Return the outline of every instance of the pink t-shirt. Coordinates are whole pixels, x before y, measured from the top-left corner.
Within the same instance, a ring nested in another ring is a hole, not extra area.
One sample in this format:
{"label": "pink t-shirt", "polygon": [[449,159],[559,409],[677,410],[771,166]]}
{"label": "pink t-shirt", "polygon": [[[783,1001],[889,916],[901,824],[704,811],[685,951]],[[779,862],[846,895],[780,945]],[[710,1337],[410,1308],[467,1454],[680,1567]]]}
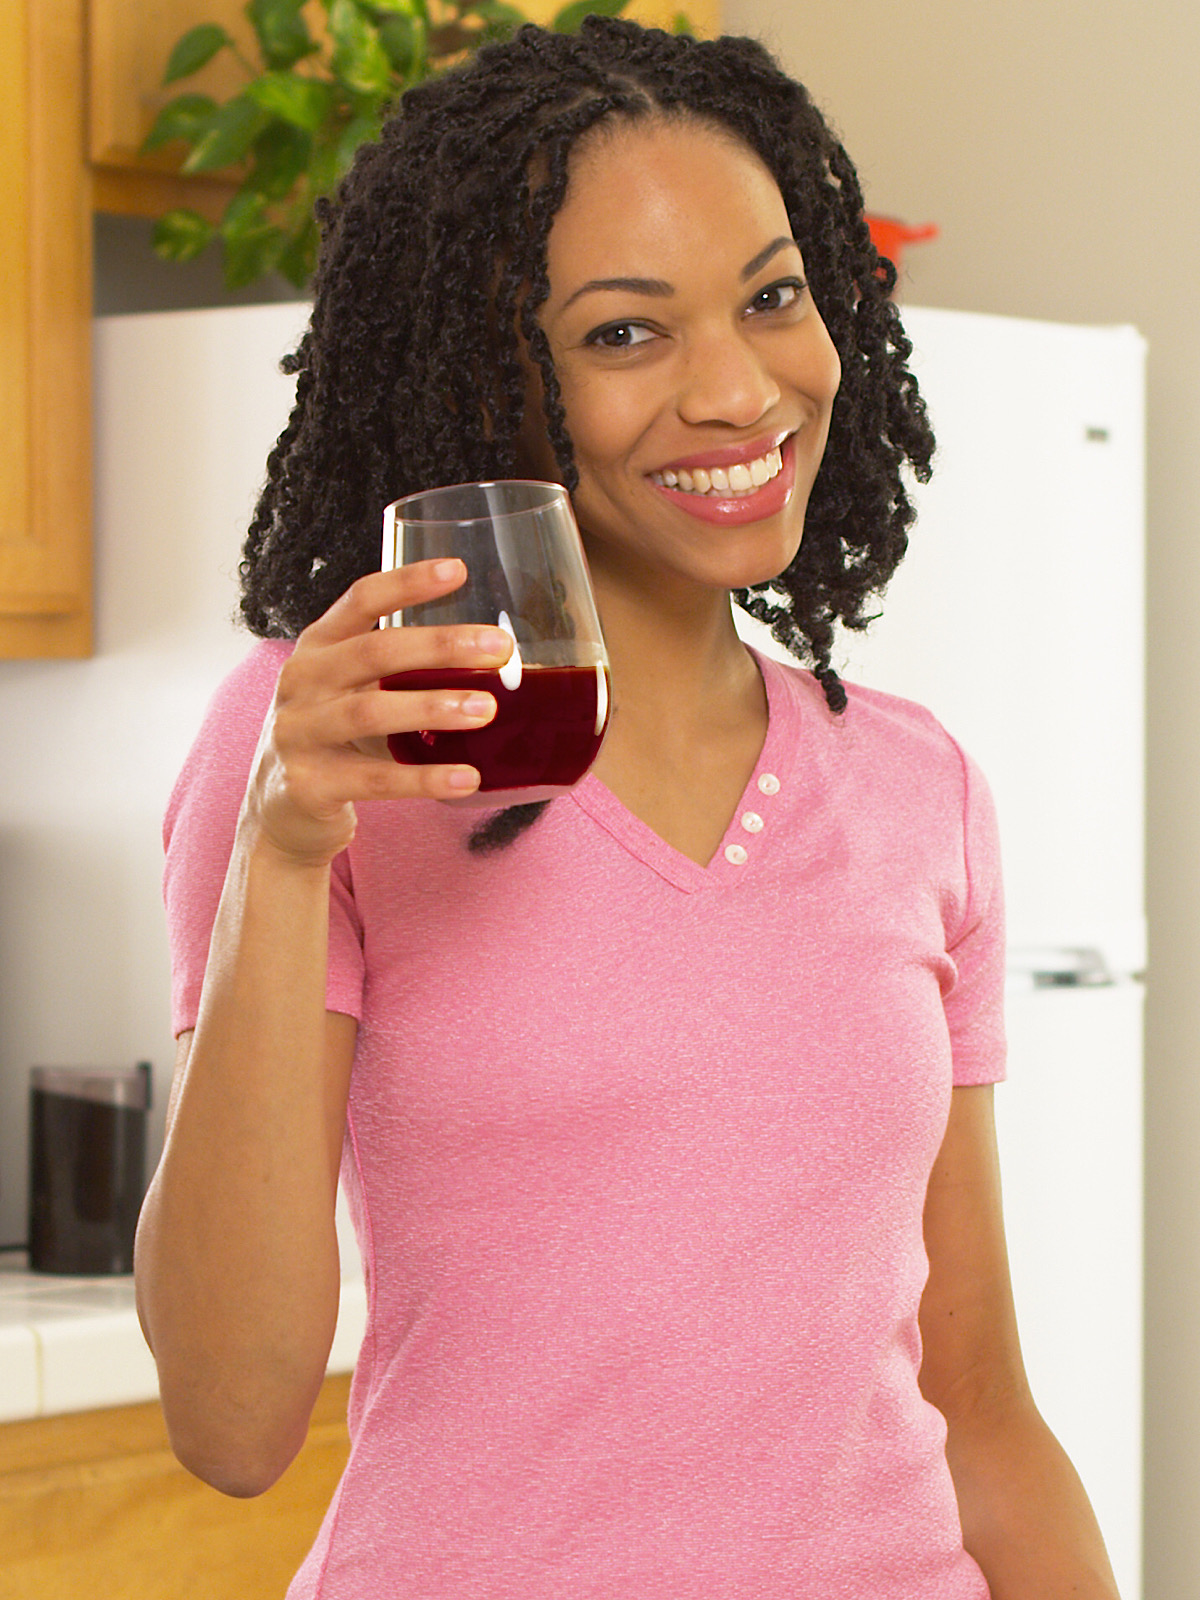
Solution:
{"label": "pink t-shirt", "polygon": [[[505,851],[479,857],[464,842],[481,813],[428,802],[362,804],[356,840],[335,864],[328,1005],[361,1019],[341,1173],[365,1258],[370,1318],[351,1393],[349,1466],[289,1600],[879,1600],[987,1600],[986,1582],[963,1548],[941,1417],[918,1393],[923,1201],[955,1085],[1003,1077],[1003,925],[994,815],[981,775],[926,711],[853,685],[845,715],[832,716],[812,676],[760,657],[770,705],[766,745],[720,848],[706,868],[674,852],[591,775]],[[174,952],[176,1029],[194,1024],[215,907],[252,751],[288,644],[261,643],[218,693],[168,809],[166,895]]]}

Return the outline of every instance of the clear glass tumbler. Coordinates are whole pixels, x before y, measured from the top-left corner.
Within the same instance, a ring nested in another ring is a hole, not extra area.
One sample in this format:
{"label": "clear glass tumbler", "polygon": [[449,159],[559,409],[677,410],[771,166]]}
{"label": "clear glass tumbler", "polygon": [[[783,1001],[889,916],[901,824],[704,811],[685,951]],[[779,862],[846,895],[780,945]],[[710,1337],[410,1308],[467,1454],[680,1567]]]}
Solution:
{"label": "clear glass tumbler", "polygon": [[481,787],[465,803],[501,806],[553,798],[569,791],[584,776],[598,755],[609,720],[610,686],[608,662],[583,549],[566,489],[554,483],[512,480],[450,486],[407,496],[384,509],[382,569],[446,556],[462,558],[468,572],[463,586],[445,597],[384,617],[381,626],[468,624],[499,625],[514,641],[511,658],[500,670],[425,668],[392,675],[382,681],[386,689],[450,688],[483,689],[495,696],[499,710],[491,723],[473,730],[426,730],[390,735],[392,757],[403,764],[467,763],[481,771]]}

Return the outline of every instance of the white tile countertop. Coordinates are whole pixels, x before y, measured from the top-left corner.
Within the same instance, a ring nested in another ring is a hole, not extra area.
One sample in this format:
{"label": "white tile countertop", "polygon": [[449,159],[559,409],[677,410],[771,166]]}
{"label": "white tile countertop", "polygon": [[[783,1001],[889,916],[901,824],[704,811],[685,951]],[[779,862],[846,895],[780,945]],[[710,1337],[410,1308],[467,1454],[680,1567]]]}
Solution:
{"label": "white tile countertop", "polygon": [[[13,1252],[0,1255],[0,1422],[142,1402],[158,1398],[157,1372],[136,1316],[133,1276],[69,1277],[30,1272],[24,1254]],[[349,1231],[338,1227],[342,1245],[343,1275],[339,1316],[327,1370],[332,1373],[350,1371],[354,1366],[366,1323],[366,1294],[359,1260]]]}

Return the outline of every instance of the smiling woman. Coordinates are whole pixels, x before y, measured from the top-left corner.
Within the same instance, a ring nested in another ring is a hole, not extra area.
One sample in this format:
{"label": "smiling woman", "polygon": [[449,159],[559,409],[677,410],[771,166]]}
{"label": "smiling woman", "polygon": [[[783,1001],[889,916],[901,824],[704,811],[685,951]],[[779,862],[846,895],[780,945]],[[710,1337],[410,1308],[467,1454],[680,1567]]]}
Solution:
{"label": "smiling woman", "polygon": [[[529,29],[410,96],[328,208],[311,325],[293,359],[298,395],[246,542],[245,617],[265,638],[218,693],[170,804],[166,879],[180,1053],[165,1148],[138,1230],[139,1302],[177,1452],[194,1471],[234,1495],[265,1489],[297,1451],[323,1372],[338,1300],[334,1197],[341,1174],[367,1269],[370,1320],[351,1395],[349,1467],[289,1600],[405,1593],[421,1600],[832,1596],[845,1600],[1111,1600],[1115,1593],[1089,1505],[1028,1395],[1013,1315],[996,1176],[990,1089],[1003,1069],[1003,914],[993,813],[984,779],[946,732],[921,708],[839,681],[829,661],[836,622],[855,627],[904,552],[911,515],[901,469],[927,475],[932,445],[885,263],[872,250],[854,169],[808,98],[752,40],[702,42],[591,18],[576,39]],[[536,819],[506,811],[479,836],[449,801],[479,785],[470,765],[403,766],[387,758],[386,735],[488,724],[497,702],[457,689],[381,690],[391,675],[502,666],[510,636],[491,627],[376,627],[380,618],[455,592],[466,576],[456,560],[374,571],[384,504],[441,483],[532,474],[568,487],[588,556],[612,668],[612,722],[593,771]],[[763,618],[812,670],[755,656],[738,639],[730,599]]]}

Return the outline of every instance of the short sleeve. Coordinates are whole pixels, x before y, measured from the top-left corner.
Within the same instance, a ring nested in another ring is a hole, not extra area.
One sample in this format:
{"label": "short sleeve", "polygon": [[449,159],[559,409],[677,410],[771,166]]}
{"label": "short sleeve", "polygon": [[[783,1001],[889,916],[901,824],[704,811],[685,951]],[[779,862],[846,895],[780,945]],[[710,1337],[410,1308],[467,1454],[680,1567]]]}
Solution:
{"label": "short sleeve", "polygon": [[966,891],[961,920],[948,939],[947,952],[954,964],[955,977],[945,997],[945,1009],[951,1042],[954,1086],[978,1085],[1004,1080],[1006,1051],[1004,1016],[1005,966],[1005,925],[999,837],[994,805],[987,781],[973,760],[960,750],[963,772],[963,845]]}
{"label": "short sleeve", "polygon": [[[172,976],[172,1027],[177,1035],[195,1026],[214,922],[231,853],[240,809],[258,740],[279,672],[293,646],[288,641],[264,641],[219,686],[174,787],[164,819],[165,866],[163,884]],[[355,905],[350,865],[344,853],[335,860],[331,880],[327,1009],[361,1017],[363,974],[361,927]]]}

